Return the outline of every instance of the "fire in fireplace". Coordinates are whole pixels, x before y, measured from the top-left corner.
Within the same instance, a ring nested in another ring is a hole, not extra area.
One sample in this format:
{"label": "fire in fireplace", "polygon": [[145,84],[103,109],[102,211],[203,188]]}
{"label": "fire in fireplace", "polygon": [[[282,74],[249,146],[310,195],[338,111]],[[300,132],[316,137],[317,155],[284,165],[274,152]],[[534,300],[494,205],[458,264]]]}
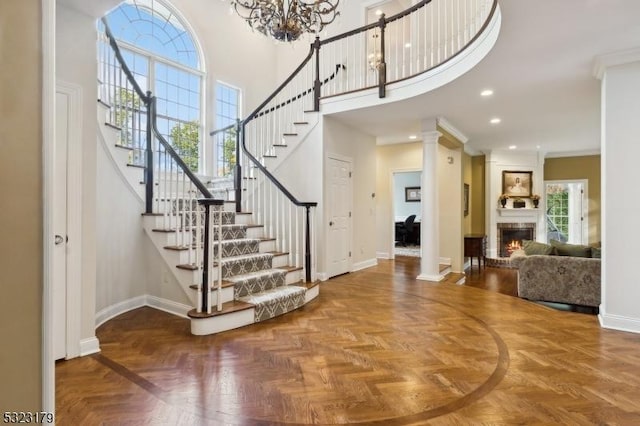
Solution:
{"label": "fire in fireplace", "polygon": [[498,241],[499,257],[508,257],[516,250],[522,248],[522,240],[533,240],[535,237],[534,233],[535,231],[535,224],[526,224],[498,224]]}

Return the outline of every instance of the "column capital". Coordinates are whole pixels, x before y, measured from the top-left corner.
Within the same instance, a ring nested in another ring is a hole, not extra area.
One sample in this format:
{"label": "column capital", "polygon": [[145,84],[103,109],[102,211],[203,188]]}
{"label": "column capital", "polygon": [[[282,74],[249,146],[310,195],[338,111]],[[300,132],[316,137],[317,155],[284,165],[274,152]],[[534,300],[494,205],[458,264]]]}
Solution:
{"label": "column capital", "polygon": [[438,131],[423,131],[422,136],[423,144],[434,144],[438,143],[438,139],[443,135]]}

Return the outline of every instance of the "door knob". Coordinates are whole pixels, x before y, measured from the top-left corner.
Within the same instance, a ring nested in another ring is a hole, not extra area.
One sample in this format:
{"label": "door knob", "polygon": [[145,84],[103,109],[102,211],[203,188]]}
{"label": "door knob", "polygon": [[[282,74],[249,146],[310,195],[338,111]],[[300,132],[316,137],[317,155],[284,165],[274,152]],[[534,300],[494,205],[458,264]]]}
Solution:
{"label": "door knob", "polygon": [[329,224],[331,226],[333,226],[334,222],[332,221],[330,221]]}
{"label": "door knob", "polygon": [[55,240],[54,238],[55,245],[57,245],[62,244],[65,240],[62,236],[58,235],[55,235]]}

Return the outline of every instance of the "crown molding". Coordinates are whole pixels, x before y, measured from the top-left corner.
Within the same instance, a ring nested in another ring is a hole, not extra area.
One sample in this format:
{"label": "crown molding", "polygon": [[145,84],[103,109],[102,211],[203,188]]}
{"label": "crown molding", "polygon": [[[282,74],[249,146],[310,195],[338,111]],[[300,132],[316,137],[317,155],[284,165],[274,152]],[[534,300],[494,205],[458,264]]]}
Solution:
{"label": "crown molding", "polygon": [[640,62],[640,48],[631,49],[602,55],[596,57],[594,62],[593,75],[597,78],[601,80],[604,76],[606,69],[613,66],[622,65],[635,62]]}
{"label": "crown molding", "polygon": [[436,122],[438,126],[445,130],[450,134],[457,138],[462,144],[466,144],[468,142],[469,138],[457,128],[447,120],[443,117],[437,117]]}

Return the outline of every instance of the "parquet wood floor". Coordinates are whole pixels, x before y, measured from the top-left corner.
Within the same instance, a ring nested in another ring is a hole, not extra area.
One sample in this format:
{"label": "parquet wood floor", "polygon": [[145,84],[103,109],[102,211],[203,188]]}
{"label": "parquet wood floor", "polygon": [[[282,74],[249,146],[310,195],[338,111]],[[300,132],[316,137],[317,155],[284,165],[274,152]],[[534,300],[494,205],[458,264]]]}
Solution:
{"label": "parquet wood floor", "polygon": [[[483,288],[479,276],[470,280],[470,285],[456,285],[459,275],[438,284],[416,280],[419,259],[404,257],[322,283],[319,298],[296,312],[258,324],[213,336],[190,336],[188,321],[150,308],[141,308],[114,318],[96,331],[103,351],[97,355],[61,362],[56,367],[57,425],[127,424],[214,425],[352,424],[381,425],[497,425],[508,424],[539,425],[640,424],[640,335],[600,329],[596,316],[556,310]],[[508,280],[510,272],[488,268],[484,280]]]}

